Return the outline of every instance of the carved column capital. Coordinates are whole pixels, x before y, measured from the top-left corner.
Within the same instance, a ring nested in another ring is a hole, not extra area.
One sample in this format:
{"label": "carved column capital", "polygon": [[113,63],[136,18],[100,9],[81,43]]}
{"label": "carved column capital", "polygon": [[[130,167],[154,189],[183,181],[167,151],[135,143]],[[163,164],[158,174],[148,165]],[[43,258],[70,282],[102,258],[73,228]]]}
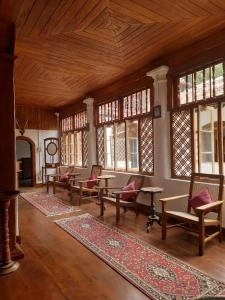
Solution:
{"label": "carved column capital", "polygon": [[168,66],[164,65],[161,66],[150,71],[146,73],[146,76],[152,77],[155,80],[153,81],[158,81],[158,82],[162,81],[166,81],[167,79],[166,75],[167,75],[169,68]]}

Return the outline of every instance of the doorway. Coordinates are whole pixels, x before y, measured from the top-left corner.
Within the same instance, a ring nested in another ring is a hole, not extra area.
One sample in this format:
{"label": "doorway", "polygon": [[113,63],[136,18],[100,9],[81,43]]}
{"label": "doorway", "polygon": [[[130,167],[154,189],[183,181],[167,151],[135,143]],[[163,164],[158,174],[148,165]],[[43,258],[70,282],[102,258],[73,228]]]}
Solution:
{"label": "doorway", "polygon": [[35,145],[33,141],[26,137],[20,136],[16,138],[16,156],[17,162],[19,165],[19,170],[20,170],[18,175],[19,183],[19,187],[29,187],[34,186],[36,181],[35,176]]}

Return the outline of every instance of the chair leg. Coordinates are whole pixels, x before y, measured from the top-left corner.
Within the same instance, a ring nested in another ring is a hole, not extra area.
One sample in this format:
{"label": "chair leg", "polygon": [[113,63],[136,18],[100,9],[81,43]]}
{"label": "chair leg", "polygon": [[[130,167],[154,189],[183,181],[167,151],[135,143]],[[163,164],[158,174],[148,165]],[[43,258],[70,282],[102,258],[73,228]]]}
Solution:
{"label": "chair leg", "polygon": [[205,248],[205,240],[204,242],[205,236],[205,229],[204,220],[204,216],[205,215],[201,214],[199,216],[199,256],[203,256]]}
{"label": "chair leg", "polygon": [[138,207],[136,203],[135,208],[136,217],[138,217],[139,213]]}
{"label": "chair leg", "polygon": [[73,191],[71,187],[70,192],[70,200],[72,203],[73,199]]}
{"label": "chair leg", "polygon": [[116,224],[118,224],[120,220],[120,207],[117,207],[116,205]]}
{"label": "chair leg", "polygon": [[100,200],[100,216],[103,217],[104,215],[104,201],[102,197],[98,200]]}
{"label": "chair leg", "polygon": [[116,224],[118,224],[120,220],[120,206],[118,202],[116,205]]}
{"label": "chair leg", "polygon": [[78,203],[79,207],[82,201],[83,195],[83,190],[81,187],[80,190]]}
{"label": "chair leg", "polygon": [[162,216],[162,240],[165,240],[167,237],[167,217],[165,213],[163,213]]}
{"label": "chair leg", "polygon": [[54,181],[53,183],[53,194],[57,193],[56,192],[56,186]]}
{"label": "chair leg", "polygon": [[46,184],[47,189],[47,193],[49,193],[49,180]]}
{"label": "chair leg", "polygon": [[222,242],[223,240],[222,226],[220,224],[219,227],[219,233],[220,231],[219,236],[219,241]]}

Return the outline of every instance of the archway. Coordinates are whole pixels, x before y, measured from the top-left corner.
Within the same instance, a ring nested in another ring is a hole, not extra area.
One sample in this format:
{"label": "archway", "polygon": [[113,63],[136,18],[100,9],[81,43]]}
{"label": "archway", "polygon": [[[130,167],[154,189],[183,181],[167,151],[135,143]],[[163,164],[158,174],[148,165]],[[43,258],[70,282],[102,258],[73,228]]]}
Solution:
{"label": "archway", "polygon": [[[26,175],[24,177],[23,175],[24,181],[25,182],[27,181],[27,186],[34,186],[36,183],[36,173],[35,154],[35,145],[33,141],[29,138],[24,136],[17,136],[16,139],[16,148],[17,160],[20,160],[24,165],[25,170],[23,170],[23,174],[24,174],[26,170]],[[23,141],[22,146],[25,148],[19,153],[18,154],[19,145],[19,141]],[[27,152],[23,154],[23,151]],[[30,154],[28,153],[30,150]],[[26,187],[26,183],[25,184]]]}

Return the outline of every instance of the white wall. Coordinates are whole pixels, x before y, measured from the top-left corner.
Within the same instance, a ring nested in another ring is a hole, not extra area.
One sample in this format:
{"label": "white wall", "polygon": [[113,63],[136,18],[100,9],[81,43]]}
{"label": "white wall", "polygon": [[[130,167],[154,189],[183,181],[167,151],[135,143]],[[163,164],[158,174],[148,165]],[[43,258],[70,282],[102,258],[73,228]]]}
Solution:
{"label": "white wall", "polygon": [[[24,134],[24,136],[29,138],[34,142],[35,146],[35,151],[36,171],[36,183],[41,183],[42,177],[41,179],[42,171],[42,167],[44,164],[44,140],[45,138],[54,137],[58,138],[58,131],[56,130],[39,130],[27,129]],[[16,136],[20,136],[19,130],[17,128],[16,131]],[[39,153],[38,149],[38,147],[41,151]],[[52,170],[48,170],[49,174],[51,171]]]}

